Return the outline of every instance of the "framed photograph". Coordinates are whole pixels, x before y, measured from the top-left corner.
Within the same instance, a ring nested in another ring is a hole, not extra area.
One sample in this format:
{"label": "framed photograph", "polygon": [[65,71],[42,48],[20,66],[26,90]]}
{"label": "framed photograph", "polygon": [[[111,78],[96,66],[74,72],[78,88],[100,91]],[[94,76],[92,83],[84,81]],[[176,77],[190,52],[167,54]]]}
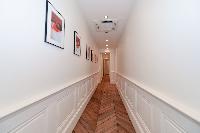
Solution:
{"label": "framed photograph", "polygon": [[65,31],[65,20],[61,14],[55,9],[51,3],[47,0],[46,5],[46,15],[45,32],[45,42],[53,45],[62,49],[64,49],[64,45]]}
{"label": "framed photograph", "polygon": [[91,49],[90,51],[90,46],[86,45],[86,59],[89,60],[90,60],[90,53]]}
{"label": "framed photograph", "polygon": [[74,33],[74,54],[80,56],[81,54],[81,39],[77,32],[75,30]]}
{"label": "framed photograph", "polygon": [[95,63],[97,63],[97,56],[96,53],[94,59],[95,57]]}
{"label": "framed photograph", "polygon": [[91,58],[92,63],[93,61],[93,50],[91,50],[91,57],[90,55]]}

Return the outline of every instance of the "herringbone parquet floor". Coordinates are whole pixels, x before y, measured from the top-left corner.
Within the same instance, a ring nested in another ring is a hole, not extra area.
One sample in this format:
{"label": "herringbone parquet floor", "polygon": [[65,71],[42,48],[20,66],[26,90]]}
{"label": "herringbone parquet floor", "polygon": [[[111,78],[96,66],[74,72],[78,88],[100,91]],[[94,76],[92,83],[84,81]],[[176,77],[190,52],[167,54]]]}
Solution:
{"label": "herringbone parquet floor", "polygon": [[103,79],[101,84],[99,84],[96,90],[87,106],[77,124],[73,131],[73,133],[135,133],[134,127],[132,125],[122,101],[116,88],[115,85],[110,84],[109,76],[105,76]]}

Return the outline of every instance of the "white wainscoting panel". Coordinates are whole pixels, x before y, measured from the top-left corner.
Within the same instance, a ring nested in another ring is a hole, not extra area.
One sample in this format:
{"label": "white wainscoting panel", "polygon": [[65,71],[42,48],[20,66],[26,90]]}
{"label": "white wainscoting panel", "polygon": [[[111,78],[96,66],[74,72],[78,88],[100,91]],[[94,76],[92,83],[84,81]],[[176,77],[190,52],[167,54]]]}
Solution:
{"label": "white wainscoting panel", "polygon": [[100,73],[96,73],[63,89],[58,91],[53,94],[49,94],[49,96],[42,98],[39,102],[35,102],[24,108],[20,109],[15,112],[4,117],[0,121],[0,133],[71,133],[76,124],[90,99],[94,92],[101,78]]}
{"label": "white wainscoting panel", "polygon": [[75,90],[73,88],[69,88],[71,89],[66,90],[65,95],[60,99],[59,100],[57,103],[57,108],[58,124],[59,126],[57,132],[61,132],[66,126],[66,125],[71,117],[73,116],[75,108],[76,103]]}
{"label": "white wainscoting panel", "polygon": [[125,105],[126,109],[133,124],[137,133],[200,133],[200,123],[197,121],[193,119],[187,113],[187,115],[177,109],[173,106],[168,103],[168,101],[161,100],[158,96],[154,95],[132,81],[131,81],[119,74],[115,73],[115,82],[118,89],[121,97]]}
{"label": "white wainscoting panel", "polygon": [[29,133],[42,132],[46,132],[47,130],[47,123],[46,119],[47,121],[46,113],[47,112],[43,111],[38,114],[34,116],[30,119],[17,127],[13,130],[12,129],[11,133]]}

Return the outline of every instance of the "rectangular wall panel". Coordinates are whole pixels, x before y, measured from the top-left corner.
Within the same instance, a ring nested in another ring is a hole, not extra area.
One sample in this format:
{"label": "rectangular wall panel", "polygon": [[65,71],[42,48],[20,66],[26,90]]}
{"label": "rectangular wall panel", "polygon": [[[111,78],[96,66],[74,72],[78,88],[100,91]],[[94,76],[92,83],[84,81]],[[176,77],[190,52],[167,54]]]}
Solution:
{"label": "rectangular wall panel", "polygon": [[163,114],[162,115],[162,124],[161,122],[162,126],[161,133],[187,133],[179,124],[174,121],[169,119],[168,117]]}
{"label": "rectangular wall panel", "polygon": [[46,118],[45,110],[41,112],[34,116],[28,120],[26,121],[22,124],[17,127],[15,128],[17,129],[12,130],[11,133],[33,133],[37,132],[40,133],[48,133],[46,132],[47,130],[47,116]]}
{"label": "rectangular wall panel", "polygon": [[137,112],[138,116],[140,119],[141,124],[142,124],[146,131],[150,131],[151,127],[151,119],[152,109],[151,104],[145,97],[140,94],[138,94],[137,97]]}
{"label": "rectangular wall panel", "polygon": [[132,87],[131,84],[127,83],[126,88],[126,97],[132,109],[135,110],[136,108],[136,91],[133,85]]}
{"label": "rectangular wall panel", "polygon": [[69,117],[70,117],[71,114],[75,108],[75,95],[74,90],[69,89],[69,91],[68,89],[65,93],[66,95],[58,101],[57,106],[57,110],[58,110],[57,114],[58,118],[58,124],[61,125],[63,121],[67,119]]}

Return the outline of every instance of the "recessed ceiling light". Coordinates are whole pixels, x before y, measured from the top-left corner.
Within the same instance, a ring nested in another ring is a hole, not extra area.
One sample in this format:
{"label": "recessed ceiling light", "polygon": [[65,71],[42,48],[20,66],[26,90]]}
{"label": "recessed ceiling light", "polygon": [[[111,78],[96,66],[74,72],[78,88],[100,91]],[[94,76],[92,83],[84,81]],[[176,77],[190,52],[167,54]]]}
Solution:
{"label": "recessed ceiling light", "polygon": [[106,53],[105,52],[105,54],[106,54]]}
{"label": "recessed ceiling light", "polygon": [[105,46],[108,47],[108,45]]}
{"label": "recessed ceiling light", "polygon": [[105,19],[108,19],[108,16],[104,16]]}
{"label": "recessed ceiling light", "polygon": [[107,49],[109,49],[108,47]]}
{"label": "recessed ceiling light", "polygon": [[108,42],[108,40],[105,41]]}

